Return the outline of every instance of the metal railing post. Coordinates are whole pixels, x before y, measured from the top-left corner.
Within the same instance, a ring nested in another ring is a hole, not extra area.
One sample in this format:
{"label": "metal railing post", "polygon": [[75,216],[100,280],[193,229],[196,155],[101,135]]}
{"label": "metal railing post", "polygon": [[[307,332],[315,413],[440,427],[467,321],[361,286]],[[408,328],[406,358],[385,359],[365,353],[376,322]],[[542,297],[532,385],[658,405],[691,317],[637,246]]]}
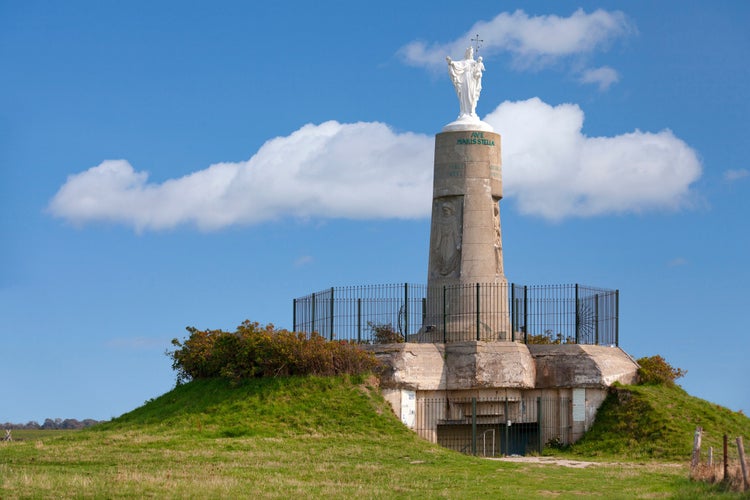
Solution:
{"label": "metal railing post", "polygon": [[528,287],[524,284],[523,299],[523,310],[524,320],[523,324],[524,344],[528,344],[528,328],[529,330],[528,323]]}
{"label": "metal railing post", "polygon": [[334,339],[334,289],[335,288],[331,287],[330,292],[330,322],[329,326],[330,330],[330,340],[333,341]]}
{"label": "metal railing post", "polygon": [[595,341],[595,345],[599,345],[599,294],[595,294],[594,297],[595,302],[594,307],[594,323]]}
{"label": "metal railing post", "polygon": [[296,308],[297,303],[297,299],[293,299],[293,327],[292,332],[296,334],[296,323],[297,323],[296,319],[297,307]]}
{"label": "metal railing post", "polygon": [[476,340],[479,341],[480,339],[480,285],[478,282],[476,285]]}
{"label": "metal railing post", "polygon": [[446,296],[446,285],[443,285],[442,307],[443,315],[443,344],[447,343],[447,325]]}
{"label": "metal railing post", "polygon": [[509,414],[509,404],[506,396],[505,403],[504,413],[505,421],[505,451],[504,456],[510,456],[509,449],[509,444],[510,424],[509,426],[510,421]]}
{"label": "metal railing post", "polygon": [[472,455],[476,456],[477,452],[477,420],[477,402],[476,397],[472,397],[472,440],[471,447]]}
{"label": "metal railing post", "polygon": [[407,339],[409,331],[409,311],[408,302],[409,298],[408,289],[408,283],[404,283],[404,332],[403,334],[404,338],[404,342],[407,342]]}
{"label": "metal railing post", "polygon": [[576,344],[580,344],[580,336],[579,332],[581,328],[581,320],[579,316],[579,312],[578,307],[579,309],[578,298],[578,283],[576,283],[576,288],[575,292],[576,302]]}
{"label": "metal railing post", "polygon": [[362,328],[361,319],[362,299],[358,297],[357,302],[357,337],[358,343],[361,343],[361,332]]}
{"label": "metal railing post", "polygon": [[615,292],[615,345],[619,347],[619,288]]}
{"label": "metal railing post", "polygon": [[316,294],[314,293],[312,294],[311,303],[311,324],[310,333],[316,332],[315,328],[316,316]]}
{"label": "metal railing post", "polygon": [[510,305],[511,327],[511,340],[515,343],[515,338],[517,326],[516,308],[515,301],[515,286],[512,282],[510,285]]}
{"label": "metal railing post", "polygon": [[538,452],[541,454],[543,451],[543,445],[542,422],[542,416],[541,397],[537,397],[537,412],[538,434]]}

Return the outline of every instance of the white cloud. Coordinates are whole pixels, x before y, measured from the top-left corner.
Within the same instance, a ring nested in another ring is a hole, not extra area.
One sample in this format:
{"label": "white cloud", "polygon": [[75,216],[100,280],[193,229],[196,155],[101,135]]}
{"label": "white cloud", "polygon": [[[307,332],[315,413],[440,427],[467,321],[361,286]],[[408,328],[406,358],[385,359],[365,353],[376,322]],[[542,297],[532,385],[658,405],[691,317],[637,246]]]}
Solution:
{"label": "white cloud", "polygon": [[252,224],[287,216],[335,218],[411,218],[425,216],[431,195],[432,139],[424,135],[409,133],[396,133],[382,123],[362,123],[346,124],[330,121],[319,125],[307,125],[286,137],[280,137],[267,141],[252,158],[245,162],[213,164],[204,170],[158,184],[148,182],[148,172],[137,172],[126,160],[108,160],[79,174],[70,176],[51,201],[49,208],[52,214],[78,224],[100,221],[123,223],[139,230],[160,230],[183,224],[194,224],[202,229],[211,230],[234,224]]}
{"label": "white cloud", "polygon": [[750,170],[744,169],[735,169],[733,170],[728,170],[724,172],[724,180],[731,182],[736,181],[750,176]]}
{"label": "white cloud", "polygon": [[565,104],[553,107],[536,98],[525,101],[503,103],[484,119],[503,135],[503,172],[506,198],[517,204],[521,212],[554,220],[575,216],[591,216],[612,213],[639,212],[656,209],[676,209],[690,203],[690,185],[701,176],[701,166],[696,154],[688,145],[667,130],[656,133],[636,131],[612,137],[587,137],[582,132],[584,113],[577,105]]}
{"label": "white cloud", "polygon": [[[111,222],[133,226],[137,231],[166,229],[189,223],[207,231],[237,224],[254,224],[285,217],[328,219],[419,218],[430,216],[434,138],[415,133],[397,133],[382,123],[341,124],[331,120],[319,125],[306,125],[288,136],[268,140],[249,161],[214,164],[203,170],[160,183],[150,183],[146,172],[137,172],[126,160],[111,160],[69,177],[50,202],[49,212],[72,223]],[[701,166],[694,150],[667,130],[656,133],[636,131],[612,137],[586,137],[582,132],[584,113],[577,105],[566,104],[553,107],[536,98],[525,101],[503,103],[484,119],[502,133],[505,203],[515,204],[522,213],[550,219],[679,208],[689,203],[691,183],[701,176]]]}
{"label": "white cloud", "polygon": [[503,52],[512,54],[515,65],[520,68],[540,67],[567,57],[586,55],[606,48],[615,40],[634,32],[635,28],[625,14],[618,11],[610,12],[599,9],[590,14],[579,9],[568,17],[561,17],[554,15],[530,16],[520,9],[510,13],[504,12],[487,21],[478,21],[470,29],[452,42],[427,44],[420,41],[410,43],[399,50],[399,55],[409,65],[438,69],[444,67],[446,55],[458,58],[463,55],[470,39],[477,34],[484,40],[480,47],[481,55],[486,56]]}
{"label": "white cloud", "polygon": [[297,267],[303,267],[313,263],[314,262],[314,258],[312,256],[308,255],[304,255],[299,257],[294,261],[294,266]]}
{"label": "white cloud", "polygon": [[676,257],[668,262],[667,265],[669,267],[680,267],[685,266],[688,264],[688,260],[682,257]]}
{"label": "white cloud", "polygon": [[617,71],[609,67],[605,66],[600,68],[583,70],[579,80],[583,83],[597,84],[600,90],[606,90],[614,83],[619,82],[619,75]]}

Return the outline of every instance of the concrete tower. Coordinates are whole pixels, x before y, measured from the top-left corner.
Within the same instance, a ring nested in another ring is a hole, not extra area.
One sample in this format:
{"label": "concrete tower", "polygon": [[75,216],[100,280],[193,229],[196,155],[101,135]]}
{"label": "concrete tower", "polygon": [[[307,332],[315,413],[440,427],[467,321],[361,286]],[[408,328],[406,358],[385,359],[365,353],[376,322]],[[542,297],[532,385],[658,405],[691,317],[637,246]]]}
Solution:
{"label": "concrete tower", "polygon": [[481,57],[473,60],[473,50],[469,48],[463,61],[453,61],[448,58],[449,71],[458,95],[461,111],[457,120],[445,126],[442,132],[435,136],[434,183],[428,276],[428,298],[425,333],[431,332],[436,340],[511,340],[507,286],[503,265],[499,202],[502,197],[501,138],[490,125],[480,120],[475,111],[481,85],[483,66]]}
{"label": "concrete tower", "polygon": [[503,267],[502,242],[500,225],[499,202],[502,197],[502,182],[500,134],[478,130],[443,132],[436,135],[435,148],[433,202],[430,247],[428,285],[433,286],[485,283],[506,283]]}

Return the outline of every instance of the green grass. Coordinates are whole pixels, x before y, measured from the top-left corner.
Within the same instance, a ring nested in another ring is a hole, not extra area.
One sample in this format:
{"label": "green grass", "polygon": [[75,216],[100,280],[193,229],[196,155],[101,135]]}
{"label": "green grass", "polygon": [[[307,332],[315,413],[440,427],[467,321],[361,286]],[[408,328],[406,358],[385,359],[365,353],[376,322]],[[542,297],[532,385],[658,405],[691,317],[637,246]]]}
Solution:
{"label": "green grass", "polygon": [[76,432],[76,430],[44,429],[14,429],[13,428],[11,438],[16,441],[45,439],[51,437]]}
{"label": "green grass", "polygon": [[581,441],[571,448],[571,453],[578,456],[626,457],[632,459],[652,458],[688,462],[692,452],[694,430],[700,425],[703,429],[702,451],[706,452],[712,446],[718,456],[723,446],[723,434],[727,434],[732,445],[737,436],[742,436],[745,443],[750,442],[750,418],[704,400],[691,396],[677,386],[645,385],[641,386],[614,387],[598,412],[594,425]]}
{"label": "green grass", "polygon": [[465,456],[427,443],[402,426],[374,387],[357,378],[312,378],[258,379],[235,387],[222,380],[202,380],[186,384],[117,419],[91,429],[59,433],[0,444],[0,498],[121,497],[190,498],[457,498],[581,498],[702,498],[719,495],[720,489],[688,480],[687,465],[652,462],[606,462],[583,469],[545,465],[510,463]]}

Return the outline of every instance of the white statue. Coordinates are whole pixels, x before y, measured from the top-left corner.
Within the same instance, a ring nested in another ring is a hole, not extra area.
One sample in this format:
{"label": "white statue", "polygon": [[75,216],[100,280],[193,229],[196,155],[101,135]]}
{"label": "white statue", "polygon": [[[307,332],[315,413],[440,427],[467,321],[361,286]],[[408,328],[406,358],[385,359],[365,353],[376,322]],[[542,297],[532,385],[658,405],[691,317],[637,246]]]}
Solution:
{"label": "white statue", "polygon": [[458,97],[460,106],[460,113],[456,120],[443,127],[443,131],[457,131],[476,130],[493,132],[492,126],[480,120],[476,113],[476,108],[482,88],[482,78],[485,68],[482,57],[475,59],[473,46],[466,49],[464,60],[453,61],[450,57],[446,57],[449,73]]}
{"label": "white statue", "polygon": [[478,121],[478,117],[476,113],[476,107],[482,87],[481,81],[483,72],[485,68],[481,57],[474,61],[474,55],[473,46],[466,49],[464,60],[458,61],[453,61],[450,57],[446,57],[448,64],[448,69],[459,100],[460,108],[460,112],[458,120],[465,120],[469,119]]}

